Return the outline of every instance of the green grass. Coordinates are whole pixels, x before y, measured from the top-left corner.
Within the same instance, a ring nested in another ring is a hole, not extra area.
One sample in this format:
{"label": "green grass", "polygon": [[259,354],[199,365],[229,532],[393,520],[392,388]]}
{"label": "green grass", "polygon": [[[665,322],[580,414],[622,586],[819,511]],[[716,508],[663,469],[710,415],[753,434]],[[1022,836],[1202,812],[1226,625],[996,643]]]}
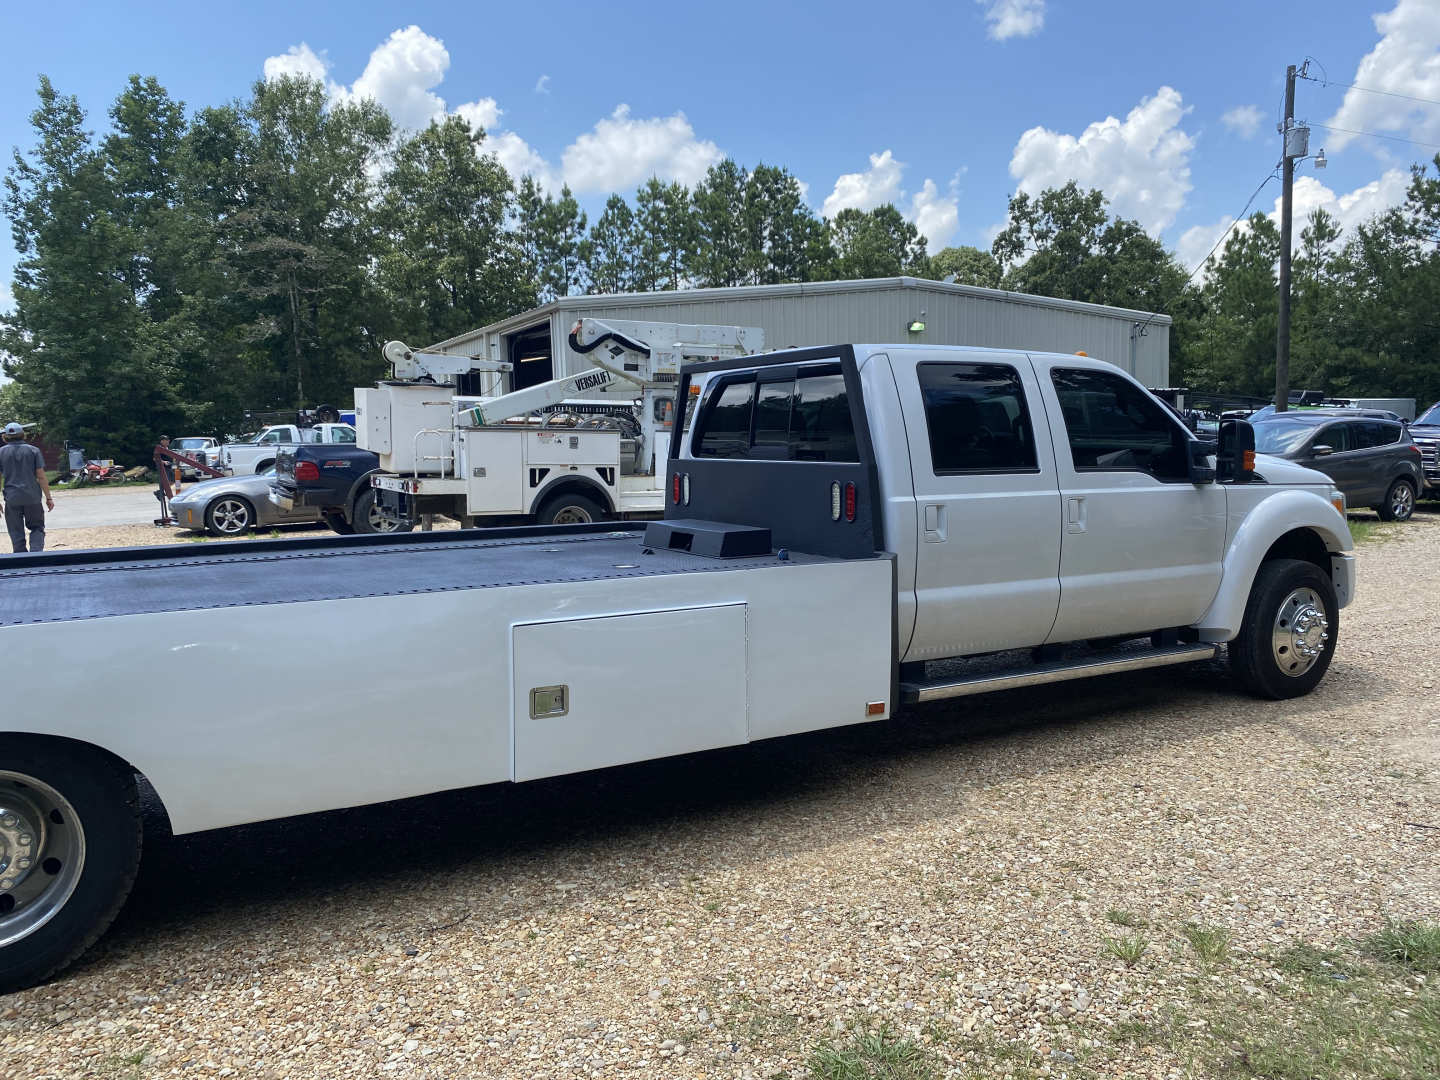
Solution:
{"label": "green grass", "polygon": [[935,1056],[912,1041],[895,1034],[886,1024],[875,1027],[864,1025],[854,1028],[841,1040],[824,1042],[813,1050],[807,1062],[807,1075],[814,1080],[931,1080],[942,1075],[941,1065]]}
{"label": "green grass", "polygon": [[1378,542],[1393,538],[1398,528],[1397,524],[1384,522],[1377,519],[1358,519],[1354,517],[1348,517],[1348,523],[1352,539],[1355,544]]}
{"label": "green grass", "polygon": [[1218,927],[1209,927],[1195,923],[1189,923],[1181,928],[1181,932],[1189,943],[1196,957],[1206,969],[1224,962],[1227,956],[1231,937],[1229,931]]}
{"label": "green grass", "polygon": [[1141,934],[1133,934],[1119,937],[1104,937],[1103,942],[1106,951],[1132,968],[1148,950],[1148,942]]}
{"label": "green grass", "polygon": [[1373,935],[1366,943],[1370,951],[1382,959],[1405,966],[1419,972],[1440,972],[1440,924],[1416,921],[1390,922],[1386,928]]}

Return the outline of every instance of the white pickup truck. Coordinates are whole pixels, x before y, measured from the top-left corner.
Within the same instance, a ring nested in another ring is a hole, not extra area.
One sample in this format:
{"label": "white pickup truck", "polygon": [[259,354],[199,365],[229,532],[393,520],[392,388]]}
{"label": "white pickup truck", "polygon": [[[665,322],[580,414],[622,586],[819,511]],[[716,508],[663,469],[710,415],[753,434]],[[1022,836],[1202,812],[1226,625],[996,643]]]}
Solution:
{"label": "white pickup truck", "polygon": [[[1354,573],[1342,498],[1325,476],[1274,458],[1254,459],[1249,426],[1229,420],[1217,446],[1195,441],[1173,414],[1120,369],[1088,358],[969,349],[860,345],[789,351],[684,368],[662,521],[246,543],[11,556],[0,570],[0,643],[11,666],[38,670],[59,655],[86,655],[84,670],[54,684],[32,708],[6,711],[0,733],[0,991],[49,977],[96,940],[124,902],[141,857],[136,775],[152,784],[176,834],[495,782],[527,780],[890,717],[899,704],[1210,659],[1226,648],[1239,683],[1268,698],[1308,693],[1328,669]],[[219,699],[209,692],[222,672],[260,672],[292,692]],[[174,696],[209,700],[205,720],[152,706],[156,669]],[[357,677],[315,681],[317,659]]]}
{"label": "white pickup truck", "polygon": [[[218,466],[232,475],[246,475],[266,472],[275,461],[279,449],[300,444],[355,444],[357,432],[352,425],[344,423],[319,423],[308,428],[295,425],[274,425],[264,428],[252,438],[242,442],[223,444],[218,451]],[[212,458],[217,454],[211,451]]]}

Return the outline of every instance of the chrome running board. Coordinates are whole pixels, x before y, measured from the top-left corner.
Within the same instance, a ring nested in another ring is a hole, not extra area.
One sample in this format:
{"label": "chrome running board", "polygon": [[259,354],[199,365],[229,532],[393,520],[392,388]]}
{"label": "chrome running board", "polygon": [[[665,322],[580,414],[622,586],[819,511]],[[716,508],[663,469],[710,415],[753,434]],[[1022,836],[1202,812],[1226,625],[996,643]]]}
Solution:
{"label": "chrome running board", "polygon": [[1218,655],[1220,646],[1212,643],[1196,643],[1154,648],[1076,662],[1053,662],[955,680],[912,682],[901,682],[901,702],[912,704],[1060,682],[1095,676],[1135,671],[1213,659]]}

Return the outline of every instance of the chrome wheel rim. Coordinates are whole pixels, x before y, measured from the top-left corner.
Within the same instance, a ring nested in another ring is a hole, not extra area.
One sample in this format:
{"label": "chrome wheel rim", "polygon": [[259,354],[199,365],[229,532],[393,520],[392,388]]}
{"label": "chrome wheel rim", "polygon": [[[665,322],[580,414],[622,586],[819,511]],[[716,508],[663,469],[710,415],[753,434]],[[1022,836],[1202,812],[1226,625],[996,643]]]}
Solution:
{"label": "chrome wheel rim", "polygon": [[590,523],[594,520],[589,512],[582,507],[571,505],[560,510],[554,517],[552,523],[559,525],[583,524]]}
{"label": "chrome wheel rim", "polygon": [[1301,587],[1291,591],[1279,607],[1272,631],[1272,651],[1277,666],[1282,673],[1291,677],[1302,677],[1313,667],[1323,653],[1329,637],[1329,625],[1323,601],[1317,592],[1309,587]]}
{"label": "chrome wheel rim", "polygon": [[250,513],[246,504],[237,499],[225,498],[215,504],[211,513],[212,520],[217,531],[228,535],[241,533],[250,525]]}
{"label": "chrome wheel rim", "polygon": [[1391,502],[1391,512],[1396,519],[1403,520],[1408,519],[1414,509],[1414,495],[1409,485],[1404,483],[1396,484],[1396,486]]}
{"label": "chrome wheel rim", "polygon": [[0,947],[8,946],[32,934],[58,914],[73,893],[81,875],[85,859],[85,832],[70,803],[57,791],[41,781],[19,772],[0,771]]}

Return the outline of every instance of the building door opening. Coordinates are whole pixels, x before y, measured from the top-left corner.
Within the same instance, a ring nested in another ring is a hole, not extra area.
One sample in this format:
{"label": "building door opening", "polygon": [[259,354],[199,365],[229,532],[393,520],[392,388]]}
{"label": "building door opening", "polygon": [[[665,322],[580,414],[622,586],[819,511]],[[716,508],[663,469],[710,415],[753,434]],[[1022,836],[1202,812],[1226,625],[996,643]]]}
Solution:
{"label": "building door opening", "polygon": [[549,381],[555,377],[551,346],[550,326],[548,321],[511,336],[509,340],[509,360],[514,366],[511,376],[511,390],[519,390]]}

